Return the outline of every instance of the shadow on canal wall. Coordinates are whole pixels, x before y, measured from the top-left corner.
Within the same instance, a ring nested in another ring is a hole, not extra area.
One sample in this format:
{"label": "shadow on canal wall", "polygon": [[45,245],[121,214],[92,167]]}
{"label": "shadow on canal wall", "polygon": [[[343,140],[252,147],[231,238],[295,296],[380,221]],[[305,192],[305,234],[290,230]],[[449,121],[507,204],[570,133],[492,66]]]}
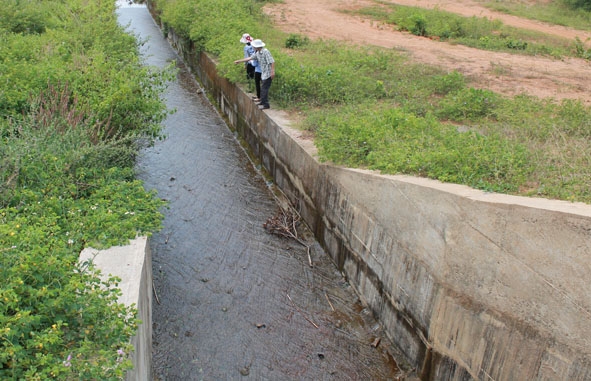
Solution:
{"label": "shadow on canal wall", "polygon": [[388,176],[369,171],[336,167],[318,162],[312,142],[301,137],[301,132],[291,128],[285,113],[275,110],[259,111],[245,91],[217,75],[215,62],[206,55],[192,52],[191,45],[180,40],[170,30],[169,39],[191,68],[228,122],[248,145],[252,155],[257,158],[302,216],[339,269],[355,288],[361,298],[380,320],[391,339],[417,368],[417,373],[425,380],[532,380],[536,379],[591,380],[591,205],[486,193],[467,187],[407,176]]}

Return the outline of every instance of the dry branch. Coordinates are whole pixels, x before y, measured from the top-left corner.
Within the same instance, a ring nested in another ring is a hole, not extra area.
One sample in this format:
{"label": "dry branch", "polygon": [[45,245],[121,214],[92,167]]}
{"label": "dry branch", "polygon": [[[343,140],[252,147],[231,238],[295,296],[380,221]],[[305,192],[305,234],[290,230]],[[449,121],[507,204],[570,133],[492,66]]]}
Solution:
{"label": "dry branch", "polygon": [[263,226],[269,233],[281,236],[287,238],[293,239],[306,248],[308,260],[310,267],[313,267],[313,265],[310,253],[310,246],[299,238],[297,230],[297,226],[300,220],[300,216],[295,213],[281,209],[276,215],[267,219]]}
{"label": "dry branch", "polygon": [[156,291],[154,283],[152,281],[152,287],[155,298],[158,304],[160,304],[160,299],[159,301],[158,295]]}
{"label": "dry branch", "polygon": [[325,291],[325,296],[333,312],[334,310],[335,312],[335,309],[329,298],[328,294]]}
{"label": "dry branch", "polygon": [[316,324],[305,315],[292,300],[289,294],[287,294],[288,299],[290,300],[296,310],[310,323],[316,328],[318,329],[320,327]]}

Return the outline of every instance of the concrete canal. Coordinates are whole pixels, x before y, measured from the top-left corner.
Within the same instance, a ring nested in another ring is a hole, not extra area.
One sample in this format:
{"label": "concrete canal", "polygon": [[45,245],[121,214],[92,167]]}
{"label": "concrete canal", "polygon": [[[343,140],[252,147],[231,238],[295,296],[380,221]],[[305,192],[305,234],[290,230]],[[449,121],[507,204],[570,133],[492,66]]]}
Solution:
{"label": "concrete canal", "polygon": [[143,152],[136,167],[147,188],[157,190],[160,197],[168,200],[163,229],[151,238],[154,285],[153,322],[153,372],[155,380],[224,380],[228,379],[305,380],[392,380],[404,378],[405,370],[380,327],[318,244],[303,229],[298,233],[309,249],[295,240],[269,233],[264,227],[265,221],[278,214],[280,198],[250,160],[231,131],[164,37],[145,7],[122,5],[118,11],[120,21],[142,40],[146,41],[142,48],[147,64],[162,67],[173,61],[178,61],[178,75],[165,94],[168,107],[177,111],[164,121],[166,138]]}

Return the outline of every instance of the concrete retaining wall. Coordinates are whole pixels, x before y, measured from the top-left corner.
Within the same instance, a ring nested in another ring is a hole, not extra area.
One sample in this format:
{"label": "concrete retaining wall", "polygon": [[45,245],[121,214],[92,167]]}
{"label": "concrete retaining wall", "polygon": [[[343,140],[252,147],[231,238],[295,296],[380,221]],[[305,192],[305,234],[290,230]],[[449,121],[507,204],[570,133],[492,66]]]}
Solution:
{"label": "concrete retaining wall", "polygon": [[590,380],[591,374],[591,205],[491,194],[460,186],[406,176],[384,176],[373,172],[336,167],[319,163],[312,143],[291,127],[285,114],[275,110],[259,111],[245,92],[217,75],[215,63],[205,55],[191,55],[191,49],[171,33],[170,38],[220,109],[293,204],[297,206],[320,242],[385,327],[391,339],[416,367],[420,377],[425,380]]}
{"label": "concrete retaining wall", "polygon": [[99,250],[91,248],[84,249],[80,255],[80,261],[92,260],[106,278],[111,275],[121,278],[119,285],[122,293],[119,301],[128,306],[135,304],[138,311],[138,317],[142,322],[138,328],[137,334],[131,340],[135,350],[131,357],[135,368],[127,373],[127,381],[143,381],[152,380],[152,315],[151,311],[152,301],[152,274],[151,253],[146,236],[131,241],[129,245],[112,247],[105,250]]}

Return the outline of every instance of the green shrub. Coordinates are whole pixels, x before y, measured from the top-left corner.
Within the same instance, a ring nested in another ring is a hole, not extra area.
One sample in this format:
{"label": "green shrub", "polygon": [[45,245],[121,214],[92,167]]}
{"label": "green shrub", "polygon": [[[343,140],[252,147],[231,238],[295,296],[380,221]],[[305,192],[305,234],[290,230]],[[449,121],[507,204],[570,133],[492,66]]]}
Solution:
{"label": "green shrub", "polygon": [[591,60],[591,49],[587,49],[581,40],[577,37],[575,39],[574,46],[575,56],[581,58],[588,59],[586,60]]}
{"label": "green shrub", "polygon": [[526,50],[528,45],[528,43],[524,41],[520,40],[511,39],[507,39],[506,41],[506,45],[509,49],[522,50]]}
{"label": "green shrub", "polygon": [[591,12],[591,0],[562,0],[562,2],[572,9],[580,9]]}
{"label": "green shrub", "polygon": [[302,47],[306,45],[310,42],[308,37],[297,34],[290,34],[287,38],[285,43],[285,47],[291,49]]}
{"label": "green shrub", "polygon": [[441,75],[436,75],[432,76],[429,80],[434,94],[443,95],[454,92],[459,91],[465,88],[466,84],[465,78],[458,71],[453,71],[453,72]]}
{"label": "green shrub", "polygon": [[[78,1],[38,1],[18,2],[17,18],[29,13],[41,17],[39,25],[52,26],[51,33],[48,28],[26,33],[12,27],[9,31],[1,18],[0,73],[4,81],[0,97],[0,283],[0,379],[79,379],[108,380],[123,379],[132,365],[129,359],[130,339],[137,327],[136,311],[117,302],[119,294],[116,279],[100,280],[98,272],[88,264],[78,264],[79,252],[86,247],[104,248],[125,243],[139,234],[148,235],[161,226],[163,202],[134,178],[134,158],[141,144],[149,144],[160,135],[160,123],[166,114],[160,95],[171,72],[144,68],[139,59],[136,42],[116,24],[114,2],[91,2],[82,7]],[[14,3],[10,2],[0,12],[8,12]]]}
{"label": "green shrub", "polygon": [[55,24],[53,20],[45,15],[46,9],[45,4],[33,1],[4,0],[0,9],[0,30],[4,30],[11,33],[22,34],[39,34],[45,32],[46,28]]}
{"label": "green shrub", "polygon": [[489,90],[483,89],[465,88],[449,94],[444,97],[439,104],[439,107],[436,113],[439,118],[458,121],[475,120],[482,118],[486,118],[495,117],[495,111],[500,99],[498,95]]}
{"label": "green shrub", "polygon": [[410,26],[408,29],[412,34],[419,36],[426,36],[428,35],[427,30],[427,21],[426,19],[423,15],[415,14],[411,16],[409,20]]}
{"label": "green shrub", "polygon": [[101,281],[96,271],[86,265],[78,265],[78,255],[83,248],[89,246],[100,248],[123,243],[139,234],[148,234],[160,226],[161,216],[158,210],[163,204],[150,192],[146,192],[140,182],[134,180],[132,167],[119,167],[100,154],[109,145],[121,154],[131,150],[126,145],[114,141],[91,143],[97,126],[89,125],[77,110],[64,107],[62,114],[49,113],[40,108],[24,120],[3,125],[0,143],[0,179],[2,183],[0,198],[0,275],[3,280],[0,291],[0,378],[23,379],[73,378],[86,379],[121,379],[132,364],[123,353],[130,353],[129,340],[136,327],[135,310],[117,303],[118,291],[116,280]]}

